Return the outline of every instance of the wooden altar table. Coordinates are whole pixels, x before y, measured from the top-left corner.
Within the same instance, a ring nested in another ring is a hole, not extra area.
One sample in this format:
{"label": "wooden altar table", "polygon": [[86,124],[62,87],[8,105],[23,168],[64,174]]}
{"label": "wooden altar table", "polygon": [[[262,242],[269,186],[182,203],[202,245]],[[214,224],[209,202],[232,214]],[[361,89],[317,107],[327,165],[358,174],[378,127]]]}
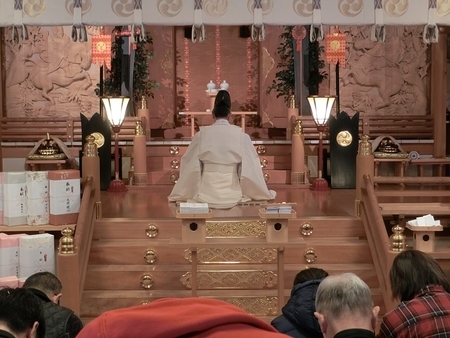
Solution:
{"label": "wooden altar table", "polygon": [[[197,116],[201,116],[212,115],[211,111],[208,110],[204,112],[189,112],[191,111],[185,112],[179,112],[179,115],[189,115],[191,124],[191,138],[193,138],[195,134],[195,117]],[[255,115],[258,113],[255,111],[240,111],[236,112],[232,112],[232,115],[240,115],[241,117],[241,127],[244,133],[245,131],[246,119],[246,115]]]}

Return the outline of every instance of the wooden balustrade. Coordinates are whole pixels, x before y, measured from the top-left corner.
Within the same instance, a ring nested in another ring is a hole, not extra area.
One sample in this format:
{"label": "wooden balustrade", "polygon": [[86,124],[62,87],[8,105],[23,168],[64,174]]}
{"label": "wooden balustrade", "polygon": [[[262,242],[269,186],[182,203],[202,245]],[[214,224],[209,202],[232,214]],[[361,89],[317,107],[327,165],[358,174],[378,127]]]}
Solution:
{"label": "wooden balustrade", "polygon": [[81,300],[86,274],[86,272],[96,217],[96,209],[97,203],[93,179],[92,177],[88,177],[83,183],[82,196],[79,215],[74,238],[75,244],[75,253],[63,253],[60,246],[57,256],[57,271],[58,277],[61,281],[64,287],[63,294],[61,301],[61,305],[65,306],[80,314],[81,304]]}
{"label": "wooden balustrade", "polygon": [[373,182],[369,175],[364,175],[364,184],[361,190],[360,217],[362,219],[368,241],[379,283],[385,305],[386,311],[392,310],[396,306],[396,302],[392,300],[391,293],[392,295],[389,277],[389,271],[396,253],[390,250],[389,236],[387,233],[383,218],[380,212],[377,199],[375,195]]}
{"label": "wooden balustrade", "polygon": [[[63,141],[68,143],[75,142],[81,142],[82,133],[81,128],[81,122],[79,118],[63,118],[59,117],[33,118],[12,118],[4,117],[0,119],[0,132],[2,142],[36,142],[45,137],[47,132],[52,136],[58,137]],[[397,115],[393,116],[365,116],[360,119],[360,132],[369,135],[372,140],[381,135],[390,135],[397,139],[433,139],[433,117],[430,115],[416,116],[410,115]],[[123,122],[119,136],[119,141],[133,141],[136,117],[129,117],[127,116]],[[303,132],[306,139],[319,139],[317,128],[312,116],[300,116],[298,117],[302,122]]]}

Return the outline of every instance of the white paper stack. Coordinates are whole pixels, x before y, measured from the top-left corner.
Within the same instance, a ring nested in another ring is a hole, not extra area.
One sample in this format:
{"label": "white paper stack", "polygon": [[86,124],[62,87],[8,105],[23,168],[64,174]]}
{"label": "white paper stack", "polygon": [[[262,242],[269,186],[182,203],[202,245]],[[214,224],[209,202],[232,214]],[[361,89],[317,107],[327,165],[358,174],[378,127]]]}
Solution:
{"label": "white paper stack", "polygon": [[430,214],[424,216],[418,217],[416,219],[409,221],[409,224],[413,226],[441,226],[440,220],[435,220],[433,216]]}
{"label": "white paper stack", "polygon": [[265,212],[269,214],[290,214],[292,209],[292,207],[290,206],[270,206],[265,208]]}
{"label": "white paper stack", "polygon": [[180,203],[180,207],[179,212],[183,214],[200,214],[209,213],[209,207],[207,203]]}

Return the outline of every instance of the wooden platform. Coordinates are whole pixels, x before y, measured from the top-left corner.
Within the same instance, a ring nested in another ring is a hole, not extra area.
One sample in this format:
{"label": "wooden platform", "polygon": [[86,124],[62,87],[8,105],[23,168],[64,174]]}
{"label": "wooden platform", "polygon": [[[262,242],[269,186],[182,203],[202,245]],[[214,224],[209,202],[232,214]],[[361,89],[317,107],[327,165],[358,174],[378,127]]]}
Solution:
{"label": "wooden platform", "polygon": [[[167,196],[171,193],[172,186],[166,185],[159,186],[137,187],[128,187],[128,192],[124,193],[112,193],[106,191],[102,192],[102,205],[104,218],[176,218],[176,204],[167,202]],[[269,188],[276,191],[277,195],[274,201],[278,203],[285,202],[294,203],[293,208],[297,212],[297,217],[308,216],[354,216],[355,189],[332,189],[329,191],[322,192],[296,188],[289,185],[269,185]],[[213,209],[213,218],[259,217],[258,211],[260,207],[259,203],[254,205],[239,205],[231,209],[223,210]]]}

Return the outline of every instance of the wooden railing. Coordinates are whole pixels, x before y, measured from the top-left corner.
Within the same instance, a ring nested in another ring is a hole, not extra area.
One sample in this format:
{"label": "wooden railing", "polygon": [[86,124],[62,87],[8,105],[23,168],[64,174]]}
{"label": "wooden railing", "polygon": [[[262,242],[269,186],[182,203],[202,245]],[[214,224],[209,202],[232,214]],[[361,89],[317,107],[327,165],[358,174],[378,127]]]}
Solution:
{"label": "wooden railing", "polygon": [[61,246],[57,255],[57,274],[64,287],[63,294],[61,301],[61,305],[65,306],[73,310],[77,313],[80,313],[81,305],[81,300],[85,279],[92,238],[96,216],[96,211],[97,201],[95,199],[95,191],[93,177],[88,177],[83,183],[83,189],[79,215],[74,237],[75,249],[74,253],[63,253]]}
{"label": "wooden railing", "polygon": [[[80,118],[0,118],[0,132],[2,142],[36,142],[45,137],[47,132],[52,136],[57,137],[63,141],[68,143],[75,142],[81,142],[82,134]],[[365,116],[360,119],[360,133],[368,134],[372,140],[381,135],[390,135],[397,139],[433,139],[433,117],[429,115],[418,116],[402,115],[395,116]],[[318,139],[319,135],[315,122],[311,116],[298,116],[302,122],[303,132],[306,139]],[[119,141],[132,141],[134,134],[136,117],[126,117],[119,134]]]}
{"label": "wooden railing", "polygon": [[[50,136],[59,138],[69,146],[74,142],[82,142],[82,128],[80,118],[0,118],[0,128],[1,142],[37,142],[45,137],[48,132]],[[126,117],[123,123],[119,135],[119,141],[132,141],[135,133],[135,117]]]}
{"label": "wooden railing", "polygon": [[379,136],[384,135],[388,135],[400,140],[401,139],[433,139],[434,130],[433,121],[433,115],[391,115],[387,116],[363,116],[360,120],[360,129],[363,134],[368,134],[372,140]]}
{"label": "wooden railing", "polygon": [[[445,219],[444,226],[448,225],[448,217],[450,217],[450,177],[373,177],[364,174],[363,179],[364,183],[361,189],[361,200],[359,204],[359,213],[363,222],[369,245],[371,251],[381,290],[387,311],[394,308],[397,303],[391,299],[391,289],[389,279],[389,271],[397,252],[391,250],[390,236],[386,227],[386,221],[393,220],[403,226],[407,221],[417,217],[429,214]],[[428,253],[436,259],[444,270],[450,273],[450,249],[446,245]],[[443,238],[446,243],[450,241],[449,239]],[[410,238],[410,246],[412,234]]]}
{"label": "wooden railing", "polygon": [[389,271],[396,253],[390,250],[389,237],[387,233],[383,218],[380,212],[371,177],[368,175],[364,175],[364,185],[361,190],[360,216],[363,222],[370,250],[373,258],[374,264],[385,306],[386,311],[392,310],[396,306],[396,302],[392,300],[390,283],[389,278]]}

